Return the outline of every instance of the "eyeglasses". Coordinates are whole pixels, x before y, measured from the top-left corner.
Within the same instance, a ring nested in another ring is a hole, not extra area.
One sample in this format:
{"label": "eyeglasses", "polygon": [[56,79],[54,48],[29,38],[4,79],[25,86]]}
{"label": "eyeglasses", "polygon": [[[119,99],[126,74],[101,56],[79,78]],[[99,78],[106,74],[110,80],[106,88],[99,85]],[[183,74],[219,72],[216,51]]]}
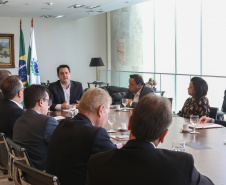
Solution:
{"label": "eyeglasses", "polygon": [[48,101],[48,106],[51,106],[52,105],[52,101],[49,99],[47,99],[43,98],[44,101]]}

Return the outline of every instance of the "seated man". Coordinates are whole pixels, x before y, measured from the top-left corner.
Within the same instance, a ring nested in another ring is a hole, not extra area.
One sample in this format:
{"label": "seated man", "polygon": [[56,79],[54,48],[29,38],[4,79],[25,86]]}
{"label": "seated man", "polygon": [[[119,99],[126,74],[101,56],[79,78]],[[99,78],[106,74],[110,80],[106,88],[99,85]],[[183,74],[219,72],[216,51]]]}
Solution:
{"label": "seated man", "polygon": [[19,76],[15,75],[8,77],[4,79],[1,85],[1,89],[3,93],[4,99],[0,101],[0,132],[1,132],[5,133],[6,137],[8,137],[12,138],[13,133],[13,129],[15,122],[24,112],[21,102],[23,101],[23,86],[22,81],[21,81]]}
{"label": "seated man", "polygon": [[60,65],[57,69],[57,75],[60,80],[56,81],[58,82],[50,83],[49,88],[50,94],[50,98],[52,101],[52,103],[51,110],[55,110],[68,109],[70,104],[78,104],[78,102],[84,93],[83,88],[81,83],[76,81],[71,81],[70,78],[70,69],[68,65]]}
{"label": "seated man", "polygon": [[130,75],[129,84],[129,90],[128,92],[124,98],[129,99],[128,102],[127,106],[134,107],[137,102],[144,96],[150,93],[154,93],[154,90],[146,85],[143,80],[143,79],[140,75],[136,74],[132,74],[134,75]]}
{"label": "seated man", "polygon": [[0,100],[4,99],[3,98],[2,90],[1,89],[1,85],[3,81],[6,77],[11,76],[11,72],[7,70],[0,70]]}
{"label": "seated man", "polygon": [[111,98],[108,93],[104,90],[99,88],[90,88],[85,92],[80,101],[79,106],[79,112],[73,119],[69,120],[65,120],[61,121],[59,125],[55,130],[50,141],[48,149],[47,166],[47,171],[48,173],[56,175],[59,179],[61,185],[70,185],[74,184],[79,185],[85,185],[87,162],[89,157],[93,154],[116,148],[116,147],[111,141],[106,130],[102,128],[105,124],[107,120],[110,109]]}
{"label": "seated man", "polygon": [[88,162],[87,185],[114,185],[119,183],[125,185],[139,185],[137,184],[148,185],[152,184],[157,185],[214,185],[209,179],[198,172],[194,166],[194,159],[190,154],[183,152],[179,152],[162,149],[155,149],[161,141],[162,144],[167,133],[172,120],[171,106],[169,100],[152,94],[144,96],[137,104],[134,109],[131,119],[130,117],[132,137],[121,149],[115,149],[97,154],[93,155]]}
{"label": "seated man", "polygon": [[215,119],[204,116],[202,116],[199,120],[200,123],[205,123],[203,124],[208,123],[214,123],[219,124],[225,127],[226,127],[226,122],[225,121],[215,120]]}
{"label": "seated man", "polygon": [[38,85],[31,85],[24,90],[24,103],[27,110],[16,122],[14,126],[13,141],[26,149],[31,160],[32,166],[41,170],[45,170],[46,168],[47,150],[49,141],[54,130],[59,123],[52,117],[46,115],[48,111],[49,103],[50,103],[49,96],[47,90],[44,86]]}

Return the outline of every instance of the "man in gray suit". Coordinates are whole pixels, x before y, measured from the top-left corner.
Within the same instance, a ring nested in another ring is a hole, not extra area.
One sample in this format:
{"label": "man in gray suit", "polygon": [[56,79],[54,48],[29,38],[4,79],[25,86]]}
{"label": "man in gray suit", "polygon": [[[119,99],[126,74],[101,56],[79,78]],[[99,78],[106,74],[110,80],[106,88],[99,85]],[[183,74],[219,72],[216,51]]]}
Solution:
{"label": "man in gray suit", "polygon": [[134,75],[130,75],[129,84],[129,90],[128,92],[124,98],[126,98],[128,99],[128,103],[127,106],[134,107],[137,102],[144,96],[150,93],[154,93],[154,90],[146,85],[143,80],[143,79],[140,75],[136,74],[132,74]]}
{"label": "man in gray suit", "polygon": [[59,123],[52,117],[46,115],[51,102],[49,98],[48,90],[44,86],[38,85],[31,85],[24,90],[24,100],[25,108],[27,109],[25,113],[17,120],[14,126],[13,141],[26,149],[31,160],[32,166],[37,168],[41,170],[46,170],[46,164],[47,152],[48,144],[54,130]]}

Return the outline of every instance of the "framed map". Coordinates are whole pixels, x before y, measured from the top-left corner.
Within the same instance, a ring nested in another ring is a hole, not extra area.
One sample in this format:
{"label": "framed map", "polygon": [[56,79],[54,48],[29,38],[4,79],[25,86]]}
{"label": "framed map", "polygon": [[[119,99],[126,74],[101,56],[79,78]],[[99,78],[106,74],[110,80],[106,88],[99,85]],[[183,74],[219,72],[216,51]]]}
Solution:
{"label": "framed map", "polygon": [[14,50],[14,34],[0,34],[0,68],[15,68]]}

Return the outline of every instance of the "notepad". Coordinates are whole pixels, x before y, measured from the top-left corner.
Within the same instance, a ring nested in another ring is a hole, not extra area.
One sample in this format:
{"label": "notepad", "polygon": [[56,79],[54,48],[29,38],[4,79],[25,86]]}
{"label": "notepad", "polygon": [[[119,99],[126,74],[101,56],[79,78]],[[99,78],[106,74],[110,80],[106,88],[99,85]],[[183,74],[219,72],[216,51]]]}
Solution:
{"label": "notepad", "polygon": [[200,150],[211,149],[211,148],[206,146],[195,143],[190,142],[186,142],[185,145],[192,148],[196,150]]}
{"label": "notepad", "polygon": [[192,125],[193,124],[188,124],[189,127],[194,128],[195,127],[197,129],[214,128],[222,128],[223,126],[218,124],[208,123],[204,124],[196,124],[196,126]]}

